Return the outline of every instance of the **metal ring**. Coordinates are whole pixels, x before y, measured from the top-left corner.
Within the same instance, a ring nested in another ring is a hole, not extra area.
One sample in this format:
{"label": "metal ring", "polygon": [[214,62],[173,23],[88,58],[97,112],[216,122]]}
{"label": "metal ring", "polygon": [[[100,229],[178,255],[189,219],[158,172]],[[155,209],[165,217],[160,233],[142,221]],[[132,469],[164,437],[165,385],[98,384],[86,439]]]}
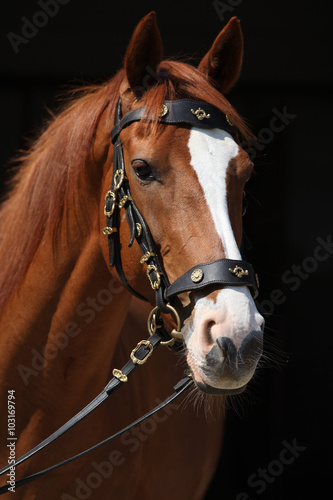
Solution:
{"label": "metal ring", "polygon": [[[157,327],[158,329],[160,327],[156,325],[156,318],[155,313],[159,310],[159,306],[155,306],[150,313],[147,322],[148,329],[148,333],[149,333],[151,337],[156,331]],[[168,341],[161,341],[160,344],[166,346],[172,347],[173,346],[175,342],[175,338],[172,338]],[[152,325],[152,319],[154,323],[153,328]]]}
{"label": "metal ring", "polygon": [[[166,304],[166,306],[173,314],[176,320],[177,326],[175,330],[174,328],[171,332],[172,339],[168,341],[160,341],[161,345],[172,346],[176,339],[183,340],[183,336],[181,331],[181,321],[179,316],[175,308],[173,308],[170,304]],[[155,306],[150,313],[148,319],[147,323],[148,327],[148,331],[150,335],[153,335],[158,327],[156,324],[155,313],[159,310],[159,306]],[[152,319],[154,323],[152,328]]]}
{"label": "metal ring", "polygon": [[175,308],[170,305],[171,304],[166,304],[167,307],[171,310],[175,317],[177,324],[177,329],[173,329],[171,332],[171,334],[174,338],[178,339],[183,340],[183,335],[181,331],[181,323],[180,318]]}
{"label": "metal ring", "polygon": [[159,308],[158,306],[155,306],[150,313],[147,321],[148,331],[148,332],[150,335],[151,336],[156,333],[157,328],[159,328],[156,323],[156,318],[155,314]]}

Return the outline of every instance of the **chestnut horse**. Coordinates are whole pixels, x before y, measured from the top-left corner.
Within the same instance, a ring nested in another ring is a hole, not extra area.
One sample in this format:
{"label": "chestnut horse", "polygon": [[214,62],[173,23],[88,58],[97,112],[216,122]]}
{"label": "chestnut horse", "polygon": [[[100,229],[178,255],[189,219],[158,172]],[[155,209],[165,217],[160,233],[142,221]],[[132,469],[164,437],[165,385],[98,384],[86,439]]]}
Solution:
{"label": "chestnut horse", "polygon": [[[156,280],[162,277],[142,254],[139,225],[125,219],[127,212],[117,205],[135,203],[149,229],[163,275],[176,290],[172,299],[175,315],[162,315],[168,332],[175,331],[177,315],[181,318],[184,349],[176,352],[161,347],[137,373],[91,415],[58,440],[9,473],[5,479],[15,488],[15,480],[51,465],[89,447],[131,422],[165,398],[188,366],[196,386],[183,405],[175,402],[113,443],[17,490],[16,499],[167,499],[202,499],[216,467],[222,439],[223,411],[214,416],[202,405],[192,405],[199,393],[231,394],[241,392],[252,377],[261,352],[263,320],[256,308],[247,282],[236,282],[249,272],[232,263],[241,261],[243,189],[254,168],[238,139],[247,140],[252,136],[239,116],[222,94],[227,93],[239,76],[242,58],[242,36],[238,20],[232,17],[198,67],[163,59],[163,48],[153,12],[138,24],[125,55],[124,66],[111,80],[100,86],[91,86],[73,97],[23,157],[15,183],[1,209],[0,242],[1,361],[0,365],[1,407],[1,465],[20,456],[52,433],[91,401],[112,376],[113,369],[122,367],[137,342],[148,335],[144,326],[150,308],[130,294],[124,283],[155,306]],[[116,199],[109,186],[115,183],[112,167],[115,148],[109,139],[116,115],[134,118],[117,131],[123,152],[125,179],[133,198]],[[214,272],[222,261],[229,263],[230,282],[213,278],[201,285],[202,269]],[[108,239],[112,253],[118,240],[122,279],[115,268],[109,266]],[[183,113],[187,103],[189,119],[166,121],[177,101]],[[200,266],[191,277],[195,287],[181,286],[191,269]],[[105,212],[110,223],[115,206],[119,219],[117,228],[105,223]],[[144,106],[144,116],[128,115]],[[224,125],[213,125],[216,116],[222,116]],[[228,124],[238,133],[227,131]],[[133,226],[138,232],[133,239]]]}

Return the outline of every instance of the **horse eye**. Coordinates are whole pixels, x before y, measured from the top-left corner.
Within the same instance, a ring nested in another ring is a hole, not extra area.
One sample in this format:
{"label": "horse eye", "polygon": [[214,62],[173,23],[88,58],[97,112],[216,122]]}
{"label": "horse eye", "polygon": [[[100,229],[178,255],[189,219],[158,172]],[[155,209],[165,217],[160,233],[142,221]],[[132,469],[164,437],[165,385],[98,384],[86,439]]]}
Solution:
{"label": "horse eye", "polygon": [[150,165],[145,162],[146,161],[140,160],[135,160],[132,162],[132,166],[137,177],[141,180],[150,180],[154,179]]}

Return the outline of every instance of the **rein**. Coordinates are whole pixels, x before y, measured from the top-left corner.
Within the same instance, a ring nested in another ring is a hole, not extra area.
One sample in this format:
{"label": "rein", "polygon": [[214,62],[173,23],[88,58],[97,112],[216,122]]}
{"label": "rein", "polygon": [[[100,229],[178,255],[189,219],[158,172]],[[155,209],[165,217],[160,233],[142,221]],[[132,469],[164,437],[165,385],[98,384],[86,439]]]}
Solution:
{"label": "rein", "polygon": [[[168,335],[162,326],[158,332],[154,334],[147,340],[140,341],[130,354],[130,359],[121,370],[113,369],[113,377],[104,388],[99,395],[84,408],[56,431],[43,441],[15,461],[0,470],[0,475],[4,474],[14,467],[24,462],[62,436],[91,413],[107,399],[122,385],[128,381],[128,377],[140,366],[144,364],[161,342],[163,343],[163,335]],[[190,376],[186,376],[174,386],[174,393],[150,411],[131,424],[87,450],[48,468],[26,477],[15,482],[15,488],[22,486],[89,453],[116,438],[156,413],[176,399],[194,383]],[[0,487],[0,495],[9,491],[10,484]]]}
{"label": "rein", "polygon": [[[114,145],[113,160],[113,172],[110,190],[106,193],[104,212],[106,216],[106,226],[102,233],[108,237],[110,266],[115,267],[123,285],[135,296],[146,301],[148,300],[137,292],[129,285],[122,267],[119,233],[120,209],[125,209],[131,235],[129,246],[136,240],[141,250],[142,256],[139,263],[146,265],[146,274],[152,288],[155,292],[156,304],[148,318],[149,339],[140,341],[132,351],[129,360],[122,369],[114,369],[112,378],[97,397],[50,436],[11,464],[0,470],[0,476],[25,461],[53,442],[82,420],[104,402],[114,391],[127,382],[130,375],[150,357],[159,344],[177,348],[183,338],[181,331],[181,321],[173,302],[178,295],[184,292],[200,290],[211,285],[248,286],[255,299],[258,294],[258,280],[252,266],[244,260],[220,259],[210,262],[197,264],[171,284],[168,279],[160,263],[153,239],[148,226],[132,197],[126,173],[120,135],[121,131],[132,123],[144,119],[147,107],[138,108],[122,117],[121,102],[119,98],[115,114],[114,127],[111,132],[111,138]],[[226,115],[211,104],[187,99],[164,102],[159,118],[160,124],[189,125],[205,129],[220,128],[232,134],[238,133]],[[100,447],[143,421],[176,399],[194,383],[189,374],[174,387],[175,392],[162,403],[127,427],[83,452],[37,473],[17,481],[14,486],[19,487]],[[169,333],[165,330],[160,316],[161,312],[173,315],[177,326]],[[0,494],[6,493],[11,485],[8,484],[0,488]]]}

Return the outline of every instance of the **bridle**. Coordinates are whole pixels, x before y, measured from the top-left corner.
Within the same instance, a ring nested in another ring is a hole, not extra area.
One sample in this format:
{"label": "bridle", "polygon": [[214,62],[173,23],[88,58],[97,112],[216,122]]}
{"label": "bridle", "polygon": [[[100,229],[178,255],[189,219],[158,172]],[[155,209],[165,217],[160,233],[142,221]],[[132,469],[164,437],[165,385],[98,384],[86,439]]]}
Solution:
{"label": "bridle", "polygon": [[[159,344],[177,347],[182,340],[181,321],[175,306],[175,298],[182,293],[200,290],[212,285],[233,286],[248,286],[255,299],[258,293],[258,284],[257,277],[251,265],[244,260],[220,259],[205,263],[198,263],[171,284],[159,260],[152,235],[146,222],[132,197],[126,172],[120,134],[123,129],[133,123],[145,119],[147,107],[140,107],[122,116],[120,99],[115,112],[114,126],[111,132],[111,138],[114,145],[112,180],[110,190],[106,193],[104,212],[106,216],[106,226],[102,233],[108,237],[110,266],[115,267],[124,286],[135,296],[146,301],[148,300],[131,287],[126,278],[122,265],[119,233],[120,227],[120,211],[124,207],[131,234],[129,246],[136,240],[141,250],[142,256],[139,263],[147,266],[146,273],[152,288],[155,292],[156,304],[148,317],[148,329],[150,336],[148,340],[143,340],[132,350],[129,360],[122,369],[114,369],[112,378],[96,398],[49,437],[12,463],[0,470],[0,475],[17,466],[53,442],[88,415],[108,398],[115,390],[128,381],[129,376],[140,366],[145,363]],[[194,126],[206,129],[220,128],[234,135],[238,132],[227,116],[214,106],[208,103],[187,99],[165,101],[158,118],[160,123],[166,124]],[[169,404],[194,384],[191,375],[187,374],[174,388],[174,393],[158,406],[130,425],[86,451],[37,473],[17,481],[15,487],[21,486],[92,451],[116,438]],[[169,333],[164,327],[160,313],[172,314],[177,326]],[[10,489],[8,484],[0,488],[1,495]]]}
{"label": "bridle", "polygon": [[[140,264],[147,264],[146,272],[152,288],[155,292],[156,306],[156,311],[174,315],[179,323],[179,318],[174,307],[174,300],[180,293],[200,290],[211,285],[244,286],[249,287],[254,297],[258,296],[258,282],[257,277],[251,265],[243,260],[221,259],[206,263],[199,263],[184,274],[171,284],[165,272],[160,263],[153,239],[146,221],[133,200],[128,180],[126,176],[123,152],[120,136],[121,131],[133,123],[144,119],[147,112],[147,107],[140,107],[122,116],[120,99],[115,112],[114,127],[111,132],[111,138],[114,145],[113,172],[110,190],[106,193],[104,210],[107,225],[103,230],[104,234],[108,236],[109,247],[110,267],[115,266],[123,285],[134,295],[144,300],[148,300],[137,292],[129,285],[122,266],[119,236],[119,229],[120,209],[125,209],[131,235],[129,245],[131,247],[135,238],[142,253]],[[184,125],[206,129],[220,128],[234,135],[238,133],[228,117],[213,105],[203,102],[187,99],[164,101],[159,118],[160,124]],[[181,338],[181,332],[174,332],[174,338]]]}

